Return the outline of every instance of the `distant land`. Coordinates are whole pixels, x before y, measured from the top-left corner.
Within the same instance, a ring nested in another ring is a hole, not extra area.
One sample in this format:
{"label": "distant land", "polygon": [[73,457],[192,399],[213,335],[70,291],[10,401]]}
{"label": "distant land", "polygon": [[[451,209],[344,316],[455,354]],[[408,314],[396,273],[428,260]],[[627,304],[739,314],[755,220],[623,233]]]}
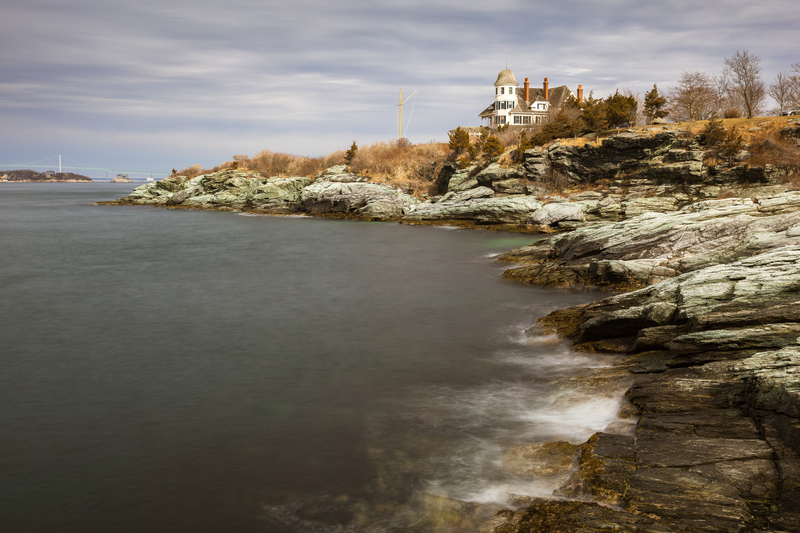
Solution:
{"label": "distant land", "polygon": [[52,171],[48,171],[41,173],[29,169],[27,170],[0,170],[0,182],[89,182],[94,181],[90,178],[83,175],[72,173],[56,173]]}

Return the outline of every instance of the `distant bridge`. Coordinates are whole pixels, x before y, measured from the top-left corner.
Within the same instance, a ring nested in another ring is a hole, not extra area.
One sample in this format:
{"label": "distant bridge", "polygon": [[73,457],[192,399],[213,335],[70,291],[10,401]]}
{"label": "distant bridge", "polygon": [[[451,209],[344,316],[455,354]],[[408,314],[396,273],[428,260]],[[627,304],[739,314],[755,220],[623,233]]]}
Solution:
{"label": "distant bridge", "polygon": [[[41,160],[27,163],[9,163],[11,164],[0,163],[0,170],[42,169],[55,170],[57,167],[60,174],[63,170],[76,171],[101,171],[105,172],[107,181],[116,174],[140,175],[144,177],[133,177],[130,179],[141,181],[151,179],[155,176],[171,175],[171,172],[146,170],[114,169],[93,166],[76,161],[63,156],[63,159],[68,165],[62,165],[62,156],[58,155]],[[112,176],[108,176],[110,172]]]}

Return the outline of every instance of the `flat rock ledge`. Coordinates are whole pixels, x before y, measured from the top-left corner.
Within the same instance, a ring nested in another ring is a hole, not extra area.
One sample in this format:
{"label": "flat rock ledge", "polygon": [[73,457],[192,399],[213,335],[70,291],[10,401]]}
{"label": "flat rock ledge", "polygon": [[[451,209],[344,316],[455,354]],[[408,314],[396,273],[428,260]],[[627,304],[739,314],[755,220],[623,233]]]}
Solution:
{"label": "flat rock ledge", "polygon": [[502,511],[494,517],[490,530],[496,533],[525,532],[800,532],[800,261],[798,194],[789,193],[755,200],[729,199],[696,204],[670,215],[645,214],[617,224],[599,225],[552,237],[509,254],[504,260],[531,263],[511,270],[507,277],[532,284],[568,286],[583,284],[641,288],[554,313],[540,319],[534,330],[558,334],[572,341],[576,351],[622,352],[628,356],[619,363],[635,376],[624,409],[637,416],[634,434],[606,430],[591,437],[574,455],[577,466],[550,499],[530,499],[517,509]]}

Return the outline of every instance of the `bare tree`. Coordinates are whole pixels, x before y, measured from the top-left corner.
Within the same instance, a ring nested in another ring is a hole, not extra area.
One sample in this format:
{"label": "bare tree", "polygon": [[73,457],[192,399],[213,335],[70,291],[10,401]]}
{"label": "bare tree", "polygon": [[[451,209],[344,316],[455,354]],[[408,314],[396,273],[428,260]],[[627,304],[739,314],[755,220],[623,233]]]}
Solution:
{"label": "bare tree", "polygon": [[720,117],[731,118],[730,116],[726,117],[726,115],[737,115],[740,117],[746,113],[745,105],[741,96],[728,76],[724,74],[721,76],[714,76],[712,79],[712,85],[715,95],[715,101],[714,105],[715,109],[715,114]]}
{"label": "bare tree", "polygon": [[668,103],[667,109],[671,118],[676,121],[709,119],[716,111],[716,92],[712,82],[712,78],[707,74],[699,71],[683,71],[677,85],[668,88],[666,92]]}
{"label": "bare tree", "polygon": [[790,96],[790,105],[796,106],[800,106],[800,62],[792,64],[792,71],[797,74],[791,76],[791,82],[792,90]]}
{"label": "bare tree", "polygon": [[759,57],[745,50],[736,52],[734,56],[724,59],[725,67],[723,71],[723,76],[729,79],[733,91],[737,93],[742,99],[747,117],[751,118],[761,112],[766,98],[766,86],[760,76],[761,69]]}
{"label": "bare tree", "polygon": [[776,101],[778,106],[775,114],[781,115],[784,110],[794,105],[797,89],[794,77],[784,72],[780,72],[776,75],[775,82],[769,85],[767,93]]}

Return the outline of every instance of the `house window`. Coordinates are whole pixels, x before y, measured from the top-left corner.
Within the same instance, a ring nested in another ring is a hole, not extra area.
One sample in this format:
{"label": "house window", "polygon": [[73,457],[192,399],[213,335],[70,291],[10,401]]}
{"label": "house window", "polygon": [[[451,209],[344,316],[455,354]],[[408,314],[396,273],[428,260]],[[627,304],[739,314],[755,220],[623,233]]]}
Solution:
{"label": "house window", "polygon": [[498,93],[498,88],[496,88],[496,96]]}
{"label": "house window", "polygon": [[524,124],[530,124],[531,122],[531,117],[529,116],[524,116]]}
{"label": "house window", "polygon": [[500,94],[504,94],[504,87],[501,87],[500,90]]}
{"label": "house window", "polygon": [[506,120],[506,116],[500,116],[500,124],[505,124]]}

